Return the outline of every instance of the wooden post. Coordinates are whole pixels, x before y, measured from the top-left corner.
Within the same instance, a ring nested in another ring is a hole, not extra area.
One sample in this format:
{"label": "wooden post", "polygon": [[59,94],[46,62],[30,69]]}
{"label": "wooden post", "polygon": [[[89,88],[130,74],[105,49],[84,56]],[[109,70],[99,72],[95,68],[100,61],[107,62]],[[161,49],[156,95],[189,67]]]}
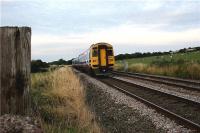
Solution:
{"label": "wooden post", "polygon": [[29,109],[29,99],[30,77],[30,73],[31,51],[31,28],[29,27],[0,27],[0,115],[7,114],[5,113],[16,114],[21,114],[23,115],[28,113]]}

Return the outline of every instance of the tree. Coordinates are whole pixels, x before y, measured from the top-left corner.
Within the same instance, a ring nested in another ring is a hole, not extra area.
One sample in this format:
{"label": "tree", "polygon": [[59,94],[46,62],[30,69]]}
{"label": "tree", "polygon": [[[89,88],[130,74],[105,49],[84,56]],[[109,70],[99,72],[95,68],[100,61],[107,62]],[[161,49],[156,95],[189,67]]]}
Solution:
{"label": "tree", "polygon": [[63,59],[59,59],[58,61],[54,61],[49,63],[51,65],[71,65],[72,63],[72,59],[67,61],[66,61]]}
{"label": "tree", "polygon": [[41,60],[32,60],[31,63],[31,72],[33,73],[38,72],[42,72],[47,71],[47,69],[49,66],[49,64],[45,62],[44,62]]}

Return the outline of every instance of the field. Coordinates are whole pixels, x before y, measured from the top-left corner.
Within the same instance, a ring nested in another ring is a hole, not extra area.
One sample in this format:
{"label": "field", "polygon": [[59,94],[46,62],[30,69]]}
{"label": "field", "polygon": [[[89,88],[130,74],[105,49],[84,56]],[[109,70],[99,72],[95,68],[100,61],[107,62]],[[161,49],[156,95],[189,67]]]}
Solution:
{"label": "field", "polygon": [[[162,75],[178,77],[185,78],[196,79],[200,79],[200,51],[196,51],[194,52],[179,53],[169,54],[171,55],[156,56],[140,58],[136,58],[128,59],[123,61],[121,60],[117,61],[115,66],[115,70],[123,70],[132,72],[136,72],[145,73]],[[126,69],[125,67],[126,65]]]}
{"label": "field", "polygon": [[79,78],[74,74],[71,68],[67,67],[63,67],[57,69],[53,71],[42,73],[36,73],[31,75],[31,93],[33,109],[33,112],[35,112],[35,116],[39,119],[42,124],[42,128],[44,132],[48,133],[75,132],[93,132],[97,133],[101,131],[98,125],[95,120],[95,116],[91,112],[89,108],[85,102],[85,92],[83,87],[80,82]]}

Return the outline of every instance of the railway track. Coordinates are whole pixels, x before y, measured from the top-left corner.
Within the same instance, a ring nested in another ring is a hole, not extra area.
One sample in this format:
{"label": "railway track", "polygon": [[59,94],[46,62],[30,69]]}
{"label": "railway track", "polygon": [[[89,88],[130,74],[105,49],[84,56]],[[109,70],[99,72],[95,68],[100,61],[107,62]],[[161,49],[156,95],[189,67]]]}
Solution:
{"label": "railway track", "polygon": [[174,120],[178,123],[185,126],[198,132],[200,131],[200,103],[186,99],[184,98],[169,94],[156,90],[143,86],[129,82],[112,77],[107,77],[109,78],[98,78],[98,80],[132,97],[146,104],[151,107],[155,108],[158,111]]}
{"label": "railway track", "polygon": [[163,84],[169,85],[170,86],[179,87],[190,90],[195,91],[200,91],[200,81],[194,80],[189,80],[177,78],[162,76],[153,75],[147,74],[133,73],[117,71],[115,71],[111,72],[115,75],[125,76],[135,78],[144,80],[153,82]]}

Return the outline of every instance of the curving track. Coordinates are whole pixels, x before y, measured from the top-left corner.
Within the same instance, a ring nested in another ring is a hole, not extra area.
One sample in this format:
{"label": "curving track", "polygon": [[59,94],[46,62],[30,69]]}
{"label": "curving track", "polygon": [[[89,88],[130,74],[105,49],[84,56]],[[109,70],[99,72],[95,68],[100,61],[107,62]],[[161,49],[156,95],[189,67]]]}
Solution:
{"label": "curving track", "polygon": [[167,116],[173,119],[177,122],[184,126],[197,131],[200,131],[200,103],[193,101],[169,94],[156,90],[146,87],[142,86],[132,83],[122,80],[111,77],[106,77],[108,78],[99,78],[97,79],[108,85],[119,90],[128,95],[154,108],[162,113]]}

